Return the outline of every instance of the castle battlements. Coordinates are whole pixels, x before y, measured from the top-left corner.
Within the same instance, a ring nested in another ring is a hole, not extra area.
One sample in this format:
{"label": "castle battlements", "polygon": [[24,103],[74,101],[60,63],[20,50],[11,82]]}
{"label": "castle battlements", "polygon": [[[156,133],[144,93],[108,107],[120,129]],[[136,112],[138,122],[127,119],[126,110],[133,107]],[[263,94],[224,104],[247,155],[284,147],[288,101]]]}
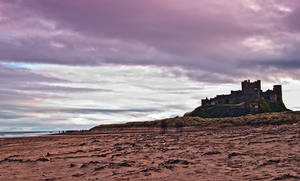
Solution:
{"label": "castle battlements", "polygon": [[242,90],[235,91],[231,91],[231,94],[225,95],[218,95],[215,97],[210,99],[206,98],[207,99],[202,99],[202,107],[209,106],[227,104],[232,104],[236,105],[246,103],[256,102],[262,100],[267,100],[267,101],[276,103],[278,102],[282,103],[282,89],[281,85],[275,85],[273,86],[273,90],[268,90],[264,92],[261,89],[261,81],[259,80],[252,82],[249,81],[251,80],[246,80],[242,82],[241,83]]}

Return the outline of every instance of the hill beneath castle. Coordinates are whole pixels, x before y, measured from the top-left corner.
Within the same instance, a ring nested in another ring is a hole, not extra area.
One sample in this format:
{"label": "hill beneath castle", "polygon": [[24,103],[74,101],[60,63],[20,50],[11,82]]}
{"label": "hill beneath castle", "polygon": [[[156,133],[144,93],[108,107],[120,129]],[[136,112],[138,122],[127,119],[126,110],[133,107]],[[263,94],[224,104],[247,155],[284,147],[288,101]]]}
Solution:
{"label": "hill beneath castle", "polygon": [[258,101],[254,101],[250,103],[244,102],[245,103],[235,104],[222,104],[210,106],[202,106],[198,107],[194,110],[191,112],[186,114],[185,116],[199,117],[208,118],[213,118],[232,117],[236,117],[245,115],[250,114],[269,113],[274,112],[280,112],[289,111],[285,106],[283,102],[272,102],[265,100],[260,100]]}

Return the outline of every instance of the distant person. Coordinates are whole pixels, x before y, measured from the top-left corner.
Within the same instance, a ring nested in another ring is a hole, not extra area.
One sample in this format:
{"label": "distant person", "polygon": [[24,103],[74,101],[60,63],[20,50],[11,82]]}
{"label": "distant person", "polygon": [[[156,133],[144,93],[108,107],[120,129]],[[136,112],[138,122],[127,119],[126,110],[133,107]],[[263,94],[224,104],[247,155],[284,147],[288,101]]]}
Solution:
{"label": "distant person", "polygon": [[184,123],[181,121],[177,121],[175,124],[175,125],[177,132],[183,132]]}
{"label": "distant person", "polygon": [[162,122],[161,120],[161,134],[165,134],[167,131],[167,123],[164,119]]}

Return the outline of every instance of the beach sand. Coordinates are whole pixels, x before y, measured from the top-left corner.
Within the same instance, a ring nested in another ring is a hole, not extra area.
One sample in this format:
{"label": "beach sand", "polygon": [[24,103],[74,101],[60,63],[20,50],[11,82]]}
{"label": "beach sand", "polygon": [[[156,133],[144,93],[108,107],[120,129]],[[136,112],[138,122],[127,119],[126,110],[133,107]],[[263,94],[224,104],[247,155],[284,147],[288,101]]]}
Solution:
{"label": "beach sand", "polygon": [[176,130],[169,130],[167,134],[161,135],[158,129],[118,129],[106,130],[96,133],[83,133],[75,135],[56,135],[26,138],[12,138],[0,140],[0,180],[120,180],[300,180],[300,123],[274,126],[248,127],[250,126],[219,128],[185,128],[183,132],[176,132]]}

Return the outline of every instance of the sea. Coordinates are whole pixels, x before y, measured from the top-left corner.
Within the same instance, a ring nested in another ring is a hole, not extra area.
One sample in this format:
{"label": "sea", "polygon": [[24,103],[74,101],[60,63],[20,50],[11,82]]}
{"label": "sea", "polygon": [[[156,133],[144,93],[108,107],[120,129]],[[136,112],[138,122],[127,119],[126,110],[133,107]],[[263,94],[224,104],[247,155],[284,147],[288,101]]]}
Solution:
{"label": "sea", "polygon": [[0,132],[0,138],[7,138],[24,137],[30,137],[41,136],[46,135],[60,133],[57,131],[24,131],[20,132]]}

